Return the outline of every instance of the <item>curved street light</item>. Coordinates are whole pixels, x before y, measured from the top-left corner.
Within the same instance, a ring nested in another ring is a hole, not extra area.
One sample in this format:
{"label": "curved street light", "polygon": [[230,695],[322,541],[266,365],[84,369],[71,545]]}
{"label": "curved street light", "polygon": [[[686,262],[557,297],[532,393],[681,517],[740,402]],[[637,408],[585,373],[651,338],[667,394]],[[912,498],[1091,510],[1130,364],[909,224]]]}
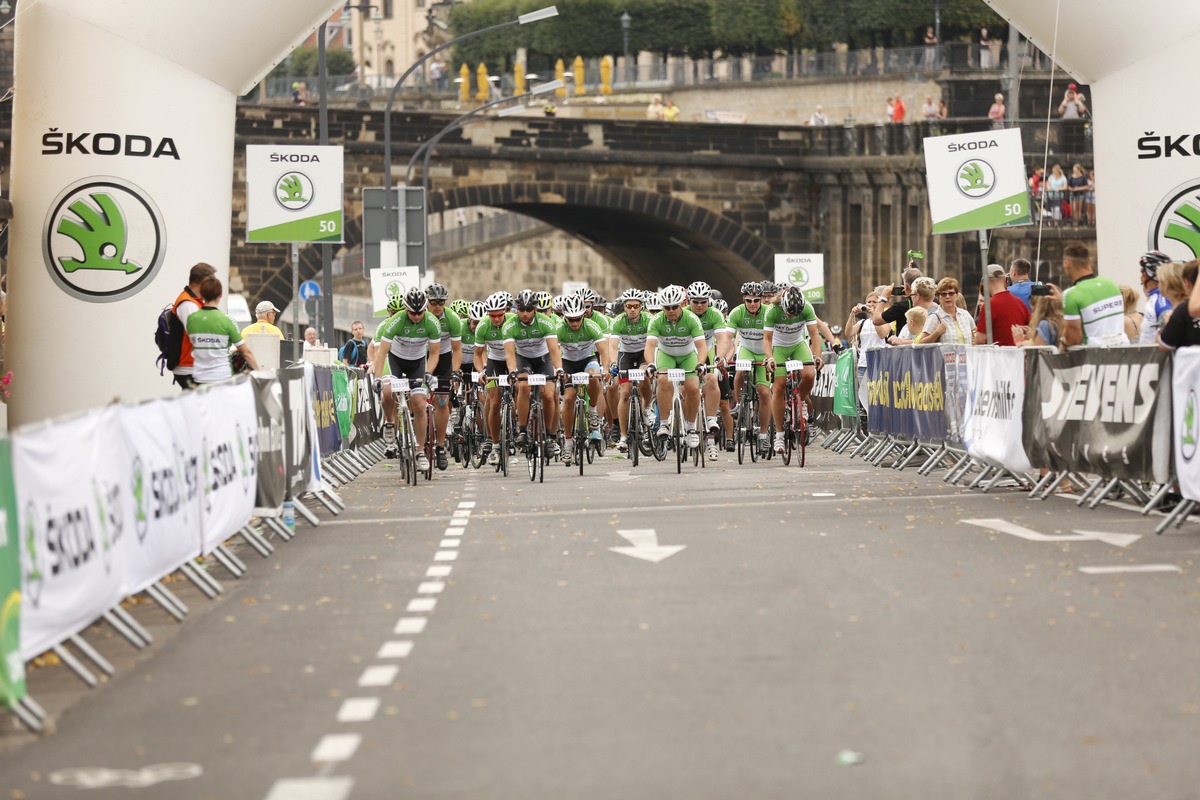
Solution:
{"label": "curved street light", "polygon": [[385,235],[389,240],[395,236],[395,222],[392,217],[391,194],[392,190],[391,171],[391,110],[399,89],[407,79],[412,74],[434,55],[464,40],[514,26],[527,24],[558,16],[557,6],[550,6],[520,16],[516,19],[465,34],[431,50],[415,62],[400,76],[391,89],[385,106],[384,129],[384,186],[383,209],[385,220]]}
{"label": "curved street light", "polygon": [[531,97],[556,90],[563,85],[560,81],[552,81],[541,85],[526,94],[499,99],[478,107],[454,119],[440,131],[417,148],[408,163],[405,174],[405,185],[411,185],[412,175],[417,159],[424,155],[422,167],[422,185],[428,188],[428,175],[430,158],[435,147],[445,136],[471,122],[482,121],[483,117],[473,120],[469,118],[499,104],[515,101],[521,101],[516,105],[500,110],[496,116],[501,117],[512,116],[525,110],[524,101]]}

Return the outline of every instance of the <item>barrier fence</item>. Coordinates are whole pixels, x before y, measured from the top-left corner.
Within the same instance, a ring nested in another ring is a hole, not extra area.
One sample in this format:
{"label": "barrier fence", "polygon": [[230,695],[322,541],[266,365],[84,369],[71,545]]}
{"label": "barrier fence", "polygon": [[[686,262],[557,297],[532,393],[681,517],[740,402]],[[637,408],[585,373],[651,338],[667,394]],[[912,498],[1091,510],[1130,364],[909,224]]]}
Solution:
{"label": "barrier fence", "polygon": [[86,661],[110,675],[114,667],[82,638],[82,631],[101,620],[138,648],[148,645],[152,636],[120,606],[124,599],[144,593],[178,620],[186,615],[187,607],[161,580],[178,571],[211,599],[223,589],[207,568],[218,563],[237,578],[248,568],[225,544],[237,536],[265,558],[275,550],[270,538],[289,541],[296,531],[289,524],[291,507],[313,526],[319,522],[301,498],[313,498],[336,515],[344,507],[333,490],[371,466],[383,454],[377,433],[381,410],[364,370],[301,364],[274,371],[257,372],[169,399],[106,407],[75,417],[29,427],[0,438],[0,699],[30,728],[39,729],[46,713],[24,690],[24,663],[50,650],[90,686],[98,682]]}

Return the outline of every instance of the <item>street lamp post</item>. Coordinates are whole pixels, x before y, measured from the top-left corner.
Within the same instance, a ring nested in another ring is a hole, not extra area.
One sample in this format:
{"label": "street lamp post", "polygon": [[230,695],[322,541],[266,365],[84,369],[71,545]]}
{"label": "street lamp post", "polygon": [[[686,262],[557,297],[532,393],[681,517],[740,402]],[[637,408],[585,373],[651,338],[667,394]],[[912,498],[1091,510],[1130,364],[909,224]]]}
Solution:
{"label": "street lamp post", "polygon": [[383,61],[382,55],[383,47],[383,36],[384,32],[382,24],[382,16],[377,8],[373,16],[373,20],[375,24],[374,31],[376,46],[376,61],[375,66],[376,76],[376,86],[372,87],[372,90],[381,88],[383,84],[383,71],[382,67]]}
{"label": "street lamp post", "polygon": [[384,184],[383,211],[385,219],[385,236],[390,240],[395,237],[396,227],[392,212],[391,149],[391,112],[397,93],[409,76],[422,67],[425,62],[438,53],[464,40],[513,26],[528,24],[559,15],[556,6],[549,6],[530,13],[520,15],[517,19],[495,25],[465,34],[430,50],[415,62],[400,76],[391,89],[385,106],[384,127]]}
{"label": "street lamp post", "polygon": [[632,84],[632,68],[630,50],[630,37],[632,18],[626,10],[620,17],[623,32],[626,85]]}
{"label": "street lamp post", "polygon": [[934,35],[940,47],[941,41],[940,29],[941,17],[941,12],[945,4],[945,0],[933,0],[933,8],[935,16],[935,31]]}
{"label": "street lamp post", "polygon": [[363,15],[374,8],[378,15],[378,6],[366,3],[361,3],[354,5],[348,3],[343,9],[341,19],[343,23],[348,23],[350,19],[350,11],[354,9],[360,12],[356,28],[358,73],[358,106],[369,106],[369,94],[366,87],[365,68],[364,24]]}

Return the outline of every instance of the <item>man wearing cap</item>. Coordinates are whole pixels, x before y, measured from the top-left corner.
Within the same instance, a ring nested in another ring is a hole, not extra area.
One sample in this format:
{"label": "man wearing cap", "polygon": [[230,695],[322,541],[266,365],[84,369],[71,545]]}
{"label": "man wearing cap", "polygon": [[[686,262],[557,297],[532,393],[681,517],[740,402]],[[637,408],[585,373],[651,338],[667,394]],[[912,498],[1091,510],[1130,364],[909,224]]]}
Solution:
{"label": "man wearing cap", "polygon": [[[1005,280],[1006,272],[1003,267],[997,264],[990,264],[985,272],[991,297],[990,302],[992,326],[992,342],[1004,346],[1017,346],[1011,330],[1013,326],[1027,326],[1031,317],[1030,310],[1023,301],[1008,291]],[[981,309],[976,325],[974,344],[988,344],[986,309]]]}
{"label": "man wearing cap", "polygon": [[1078,93],[1078,88],[1076,83],[1069,83],[1063,99],[1058,108],[1058,112],[1063,119],[1080,119],[1085,117],[1088,111],[1084,96]]}
{"label": "man wearing cap", "polygon": [[283,335],[280,329],[273,324],[279,311],[271,301],[265,300],[258,303],[255,308],[255,312],[257,321],[245,327],[242,331],[243,335],[251,333],[272,333],[283,339]]}

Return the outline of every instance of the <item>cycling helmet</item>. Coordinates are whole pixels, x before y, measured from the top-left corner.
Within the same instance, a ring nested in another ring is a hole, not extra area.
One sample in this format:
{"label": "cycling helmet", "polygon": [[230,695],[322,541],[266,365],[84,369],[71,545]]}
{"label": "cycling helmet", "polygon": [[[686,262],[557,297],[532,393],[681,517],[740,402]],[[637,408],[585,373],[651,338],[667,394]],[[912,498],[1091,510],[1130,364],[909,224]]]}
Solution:
{"label": "cycling helmet", "polygon": [[403,310],[404,306],[404,296],[397,294],[389,297],[387,304],[387,311],[391,314],[397,313]]}
{"label": "cycling helmet", "polygon": [[697,281],[690,284],[687,288],[687,294],[690,299],[712,299],[712,290],[709,284],[702,281]]}
{"label": "cycling helmet", "polygon": [[484,313],[488,314],[508,311],[510,306],[505,292],[496,292],[489,296],[484,302]]}
{"label": "cycling helmet", "polygon": [[772,281],[767,280],[761,283],[763,295],[773,294],[779,291],[779,287]]}
{"label": "cycling helmet", "polygon": [[762,284],[756,281],[751,281],[743,284],[741,288],[741,292],[742,296],[760,297],[764,294],[764,288]]}
{"label": "cycling helmet", "polygon": [[723,298],[723,293],[716,289],[711,289],[710,296],[713,301],[722,300]]}
{"label": "cycling helmet", "polygon": [[602,295],[597,294],[593,302],[593,307],[598,310],[603,311],[607,308],[607,302],[606,298]]}
{"label": "cycling helmet", "polygon": [[480,301],[471,302],[466,315],[469,320],[479,321],[487,314],[484,303]]}
{"label": "cycling helmet", "polygon": [[784,314],[788,317],[798,317],[803,311],[805,307],[805,302],[802,291],[796,287],[789,287],[780,296],[779,304]]}
{"label": "cycling helmet", "polygon": [[427,305],[428,299],[426,293],[418,287],[413,287],[404,295],[404,307],[411,312],[416,313],[424,311]]}
{"label": "cycling helmet", "polygon": [[429,300],[448,300],[448,289],[443,285],[438,283],[430,284],[425,291],[426,295]]}
{"label": "cycling helmet", "polygon": [[468,317],[470,304],[466,299],[458,298],[451,302],[448,306],[449,310],[453,312],[460,317]]}
{"label": "cycling helmet", "polygon": [[722,299],[719,298],[712,301],[712,306],[717,309],[718,312],[724,316],[728,311],[728,303]]}
{"label": "cycling helmet", "polygon": [[556,312],[561,314],[561,311],[565,298],[563,295],[553,296],[551,303],[551,308]]}
{"label": "cycling helmet", "polygon": [[623,306],[625,302],[635,301],[644,304],[644,293],[635,288],[629,288],[622,293],[618,299],[618,303]]}
{"label": "cycling helmet", "polygon": [[585,288],[583,296],[585,304],[595,305],[601,297],[598,293],[590,288]]}
{"label": "cycling helmet", "polygon": [[1157,280],[1157,270],[1159,266],[1170,263],[1172,259],[1163,252],[1155,250],[1156,251],[1150,251],[1141,256],[1139,263],[1142,272],[1149,280]]}
{"label": "cycling helmet", "polygon": [[662,290],[659,294],[659,299],[662,306],[681,305],[687,301],[687,297],[683,288],[675,285],[670,285]]}
{"label": "cycling helmet", "polygon": [[572,295],[563,299],[561,311],[564,317],[582,317],[585,313],[586,309],[582,298]]}
{"label": "cycling helmet", "polygon": [[655,312],[661,311],[662,306],[661,298],[658,292],[647,292],[645,295],[645,304],[648,310]]}
{"label": "cycling helmet", "polygon": [[516,297],[516,304],[518,309],[524,311],[537,310],[538,303],[536,293],[531,289],[523,289]]}
{"label": "cycling helmet", "polygon": [[546,291],[536,291],[537,309],[542,312],[547,312],[551,310],[552,295]]}
{"label": "cycling helmet", "polygon": [[501,291],[495,293],[505,304],[505,311],[509,310],[514,304],[514,298],[512,294],[506,291],[501,290]]}

